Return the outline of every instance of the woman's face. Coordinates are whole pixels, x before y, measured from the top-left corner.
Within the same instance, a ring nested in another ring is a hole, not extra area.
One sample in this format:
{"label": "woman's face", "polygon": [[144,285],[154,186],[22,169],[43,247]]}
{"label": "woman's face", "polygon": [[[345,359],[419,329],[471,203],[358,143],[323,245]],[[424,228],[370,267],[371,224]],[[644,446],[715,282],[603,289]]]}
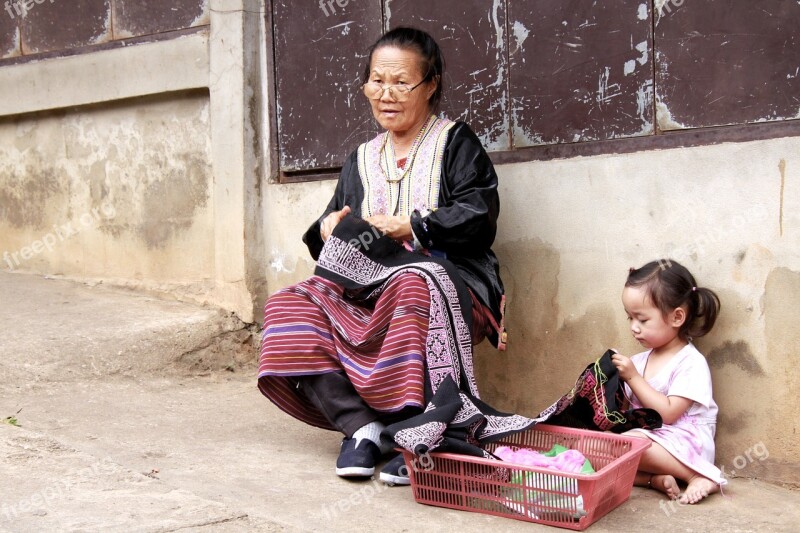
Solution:
{"label": "woman's face", "polygon": [[[422,126],[429,116],[430,112],[429,101],[436,88],[436,81],[428,81],[413,89],[406,101],[399,102],[393,98],[388,90],[384,90],[380,99],[370,101],[374,117],[383,128],[397,135],[414,131]],[[422,59],[417,52],[384,45],[373,52],[368,82],[378,82],[384,85],[405,85],[412,87],[420,83],[427,73],[421,71]]]}

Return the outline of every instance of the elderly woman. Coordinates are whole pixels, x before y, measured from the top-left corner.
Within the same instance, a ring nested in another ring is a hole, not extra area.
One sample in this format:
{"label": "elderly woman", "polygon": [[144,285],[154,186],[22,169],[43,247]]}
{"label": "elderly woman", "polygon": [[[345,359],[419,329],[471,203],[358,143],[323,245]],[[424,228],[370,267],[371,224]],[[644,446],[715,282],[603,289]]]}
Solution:
{"label": "elderly woman", "polygon": [[[318,265],[313,278],[275,293],[266,303],[258,388],[283,411],[312,425],[344,433],[335,473],[344,477],[370,477],[382,455],[393,445],[380,437],[386,425],[420,414],[441,383],[449,377],[463,390],[478,396],[472,369],[472,346],[487,336],[497,348],[504,349],[503,291],[497,259],[490,248],[495,238],[499,206],[496,171],[476,136],[467,125],[434,116],[443,94],[443,61],[439,47],[429,34],[415,29],[397,28],[383,35],[370,49],[362,89],[376,120],[385,131],[353,152],[344,164],[333,198],[322,215],[302,238]],[[401,475],[402,458],[390,461],[381,472],[382,481],[405,484],[409,477]]]}

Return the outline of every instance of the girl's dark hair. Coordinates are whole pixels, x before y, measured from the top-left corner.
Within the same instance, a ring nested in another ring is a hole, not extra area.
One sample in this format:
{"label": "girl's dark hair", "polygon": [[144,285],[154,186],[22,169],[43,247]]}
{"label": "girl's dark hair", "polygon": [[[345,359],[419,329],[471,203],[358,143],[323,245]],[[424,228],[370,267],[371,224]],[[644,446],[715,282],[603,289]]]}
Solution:
{"label": "girl's dark hair", "polygon": [[368,83],[370,75],[370,70],[373,54],[377,49],[389,46],[413,51],[420,55],[421,61],[421,70],[425,78],[421,81],[426,82],[433,80],[437,81],[437,87],[429,102],[432,111],[438,111],[443,95],[444,58],[438,45],[431,35],[424,31],[408,27],[398,27],[386,33],[372,45],[368,51],[367,61],[363,77],[363,83]]}
{"label": "girl's dark hair", "polygon": [[653,303],[662,313],[664,317],[678,307],[686,307],[687,317],[678,334],[682,339],[687,340],[707,334],[715,324],[721,305],[717,294],[709,289],[697,286],[695,279],[685,267],[671,259],[661,259],[649,263],[638,269],[631,269],[625,283],[626,287],[644,288]]}

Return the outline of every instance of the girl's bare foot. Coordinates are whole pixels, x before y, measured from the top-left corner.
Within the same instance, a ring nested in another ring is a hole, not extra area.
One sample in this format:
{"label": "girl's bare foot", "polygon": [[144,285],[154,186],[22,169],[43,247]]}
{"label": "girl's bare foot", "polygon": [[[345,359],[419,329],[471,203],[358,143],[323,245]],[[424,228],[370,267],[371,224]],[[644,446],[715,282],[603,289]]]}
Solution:
{"label": "girl's bare foot", "polygon": [[655,489],[660,491],[668,496],[672,500],[676,500],[680,495],[680,491],[676,479],[670,475],[653,475],[650,480],[650,486]]}
{"label": "girl's bare foot", "polygon": [[687,504],[694,504],[700,501],[709,495],[719,490],[719,486],[709,479],[699,475],[696,475],[689,480],[687,488],[680,498],[680,503]]}

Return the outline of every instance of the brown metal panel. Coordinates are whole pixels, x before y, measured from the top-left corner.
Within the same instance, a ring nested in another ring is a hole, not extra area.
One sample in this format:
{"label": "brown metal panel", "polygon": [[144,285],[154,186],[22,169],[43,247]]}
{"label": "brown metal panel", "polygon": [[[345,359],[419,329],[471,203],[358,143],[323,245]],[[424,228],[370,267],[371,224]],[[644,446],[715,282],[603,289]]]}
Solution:
{"label": "brown metal panel", "polygon": [[152,34],[209,24],[208,0],[172,0],[168,2],[161,0],[114,0],[114,39]]}
{"label": "brown metal panel", "polygon": [[660,129],[665,130],[800,118],[800,2],[783,0],[734,1],[726,0],[707,0],[700,2],[685,2],[681,0],[668,0],[662,4],[656,24],[657,73],[656,77],[658,122]]}
{"label": "brown metal panel", "polygon": [[547,144],[578,142],[653,134],[652,23],[650,2],[643,0],[509,0],[510,89],[512,98],[514,146],[520,147]]}
{"label": "brown metal panel", "polygon": [[412,26],[428,31],[437,41],[445,58],[445,97],[442,104],[442,112],[449,119],[466,121],[480,138],[487,150],[501,150],[510,148],[510,123],[508,89],[508,78],[505,1],[500,0],[386,0],[387,27]]}
{"label": "brown metal panel", "polygon": [[611,154],[627,154],[639,152],[715,145],[725,143],[751,142],[757,140],[765,140],[789,137],[800,137],[800,119],[783,121],[736,125],[718,128],[707,128],[673,131],[668,134],[643,136],[600,141],[543,145],[523,149],[492,153],[491,159],[495,165],[511,164],[579,157],[592,157]]}
{"label": "brown metal panel", "polygon": [[377,131],[369,105],[360,88],[368,48],[381,35],[382,19],[380,0],[343,0],[317,1],[275,0],[273,4],[276,91],[280,164],[282,171],[300,171],[341,166],[348,154]]}
{"label": "brown metal panel", "polygon": [[22,21],[22,49],[24,54],[32,54],[56,50],[65,50],[92,44],[104,43],[112,39],[111,25],[111,0],[78,0],[71,2],[64,1],[39,3],[31,0],[27,0],[27,4],[31,6],[29,11]]}
{"label": "brown metal panel", "polygon": [[9,3],[5,7],[0,13],[0,59],[18,56],[21,52],[19,37],[19,30],[18,26],[22,16],[15,11],[13,6]]}

